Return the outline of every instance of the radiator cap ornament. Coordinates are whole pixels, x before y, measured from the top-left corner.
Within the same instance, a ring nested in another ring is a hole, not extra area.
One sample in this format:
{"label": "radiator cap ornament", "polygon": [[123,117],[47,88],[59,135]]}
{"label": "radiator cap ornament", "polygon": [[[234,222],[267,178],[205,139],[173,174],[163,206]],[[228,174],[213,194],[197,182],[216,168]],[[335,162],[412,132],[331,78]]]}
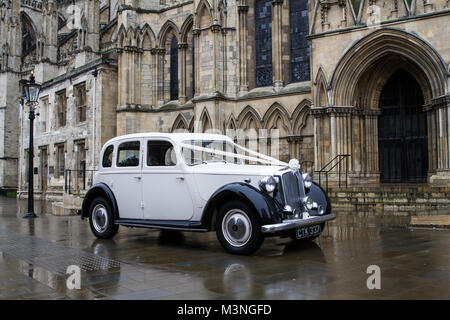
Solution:
{"label": "radiator cap ornament", "polygon": [[301,165],[300,164],[298,160],[294,158],[290,160],[288,164],[289,168],[294,172],[300,170]]}

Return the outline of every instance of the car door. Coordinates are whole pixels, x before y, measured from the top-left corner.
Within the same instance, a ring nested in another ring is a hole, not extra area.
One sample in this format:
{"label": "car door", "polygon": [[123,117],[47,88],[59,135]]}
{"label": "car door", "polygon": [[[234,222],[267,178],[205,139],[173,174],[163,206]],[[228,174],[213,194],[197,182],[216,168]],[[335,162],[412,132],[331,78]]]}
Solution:
{"label": "car door", "polygon": [[132,139],[122,140],[116,144],[116,148],[114,166],[114,170],[109,175],[108,184],[112,190],[116,199],[119,210],[120,219],[143,219],[142,192],[142,155],[143,153],[142,138]]}
{"label": "car door", "polygon": [[188,185],[183,170],[183,166],[174,149],[174,145],[170,140],[161,138],[150,138],[145,140],[145,160],[143,164],[142,177],[143,192],[144,218],[154,220],[188,220],[192,217],[194,208]]}

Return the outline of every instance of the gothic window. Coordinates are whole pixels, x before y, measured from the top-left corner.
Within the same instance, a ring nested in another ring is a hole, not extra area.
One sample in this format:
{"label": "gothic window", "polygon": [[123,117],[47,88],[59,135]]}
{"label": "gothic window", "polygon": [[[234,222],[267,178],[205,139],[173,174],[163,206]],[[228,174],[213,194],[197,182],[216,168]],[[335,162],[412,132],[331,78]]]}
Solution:
{"label": "gothic window", "polygon": [[67,104],[66,96],[66,92],[67,91],[63,90],[57,93],[56,94],[56,102],[57,106],[56,110],[57,114],[57,128],[62,127],[66,125]]}
{"label": "gothic window", "polygon": [[66,23],[65,23],[64,19],[60,16],[58,18],[58,30],[59,30],[64,27]]}
{"label": "gothic window", "polygon": [[40,114],[39,118],[40,122],[40,128],[42,133],[48,132],[49,126],[49,122],[48,118],[49,112],[49,101],[48,97],[46,97],[42,99],[41,98]]}
{"label": "gothic window", "polygon": [[54,177],[57,178],[64,177],[65,167],[65,145],[63,144],[57,144],[59,145],[55,145],[56,149],[56,167],[54,173]]}
{"label": "gothic window", "polygon": [[84,181],[83,177],[85,177],[86,163],[86,153],[85,140],[82,140],[75,142],[76,148],[76,160],[77,180],[78,188],[80,189],[84,187]]}
{"label": "gothic window", "polygon": [[308,41],[306,37],[308,34],[308,4],[307,0],[289,0],[290,10],[290,20],[291,64],[291,82],[297,82],[310,80],[310,50]]}
{"label": "gothic window", "polygon": [[170,48],[170,100],[178,100],[179,95],[178,90],[178,42],[175,36],[174,36],[171,43]]}
{"label": "gothic window", "polygon": [[255,0],[255,64],[256,86],[258,87],[271,85],[273,81],[272,76],[272,16],[271,7],[272,5],[270,0]]}
{"label": "gothic window", "polygon": [[87,110],[86,103],[86,85],[87,84],[83,83],[81,84],[76,86],[74,92],[75,90],[76,113],[77,111],[77,121],[78,123],[85,122],[86,120],[86,108]]}
{"label": "gothic window", "polygon": [[30,22],[28,17],[27,16],[22,14],[21,16],[22,24],[22,56],[24,57],[26,56],[34,50],[36,49],[36,43],[35,41],[33,29]]}

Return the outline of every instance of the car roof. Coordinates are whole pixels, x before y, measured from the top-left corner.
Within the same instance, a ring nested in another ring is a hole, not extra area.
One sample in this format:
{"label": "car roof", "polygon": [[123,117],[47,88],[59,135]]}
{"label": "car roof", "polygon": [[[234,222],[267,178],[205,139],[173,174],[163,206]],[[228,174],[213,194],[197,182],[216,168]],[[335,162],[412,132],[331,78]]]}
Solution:
{"label": "car roof", "polygon": [[146,133],[139,133],[123,135],[115,137],[107,141],[105,145],[118,141],[126,139],[141,138],[157,137],[164,138],[169,138],[174,141],[178,143],[182,141],[189,140],[224,140],[228,141],[233,142],[233,140],[227,136],[218,134],[200,133],[169,133],[151,132]]}

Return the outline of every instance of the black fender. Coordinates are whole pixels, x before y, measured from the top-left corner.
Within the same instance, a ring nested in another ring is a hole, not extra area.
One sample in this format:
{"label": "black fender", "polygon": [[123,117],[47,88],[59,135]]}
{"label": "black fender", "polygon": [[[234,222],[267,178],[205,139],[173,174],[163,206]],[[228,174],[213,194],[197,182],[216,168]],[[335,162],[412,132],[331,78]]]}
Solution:
{"label": "black fender", "polygon": [[99,183],[92,186],[91,187],[86,194],[83,201],[81,211],[81,219],[89,217],[89,211],[91,203],[95,198],[101,196],[105,198],[111,205],[115,219],[119,219],[119,213],[117,203],[114,195],[111,189],[104,183]]}
{"label": "black fender", "polygon": [[310,188],[306,189],[305,187],[306,195],[310,197],[311,197],[314,202],[316,202],[324,207],[325,207],[325,214],[327,214],[331,213],[331,204],[329,198],[327,194],[320,185],[314,182],[313,182]]}
{"label": "black fender", "polygon": [[225,202],[233,200],[240,200],[254,210],[260,220],[261,225],[281,222],[280,209],[276,202],[267,194],[251,185],[244,183],[231,183],[221,187],[216,191],[215,191],[206,204],[202,214],[202,225],[209,230],[213,230],[216,210],[218,210]]}

